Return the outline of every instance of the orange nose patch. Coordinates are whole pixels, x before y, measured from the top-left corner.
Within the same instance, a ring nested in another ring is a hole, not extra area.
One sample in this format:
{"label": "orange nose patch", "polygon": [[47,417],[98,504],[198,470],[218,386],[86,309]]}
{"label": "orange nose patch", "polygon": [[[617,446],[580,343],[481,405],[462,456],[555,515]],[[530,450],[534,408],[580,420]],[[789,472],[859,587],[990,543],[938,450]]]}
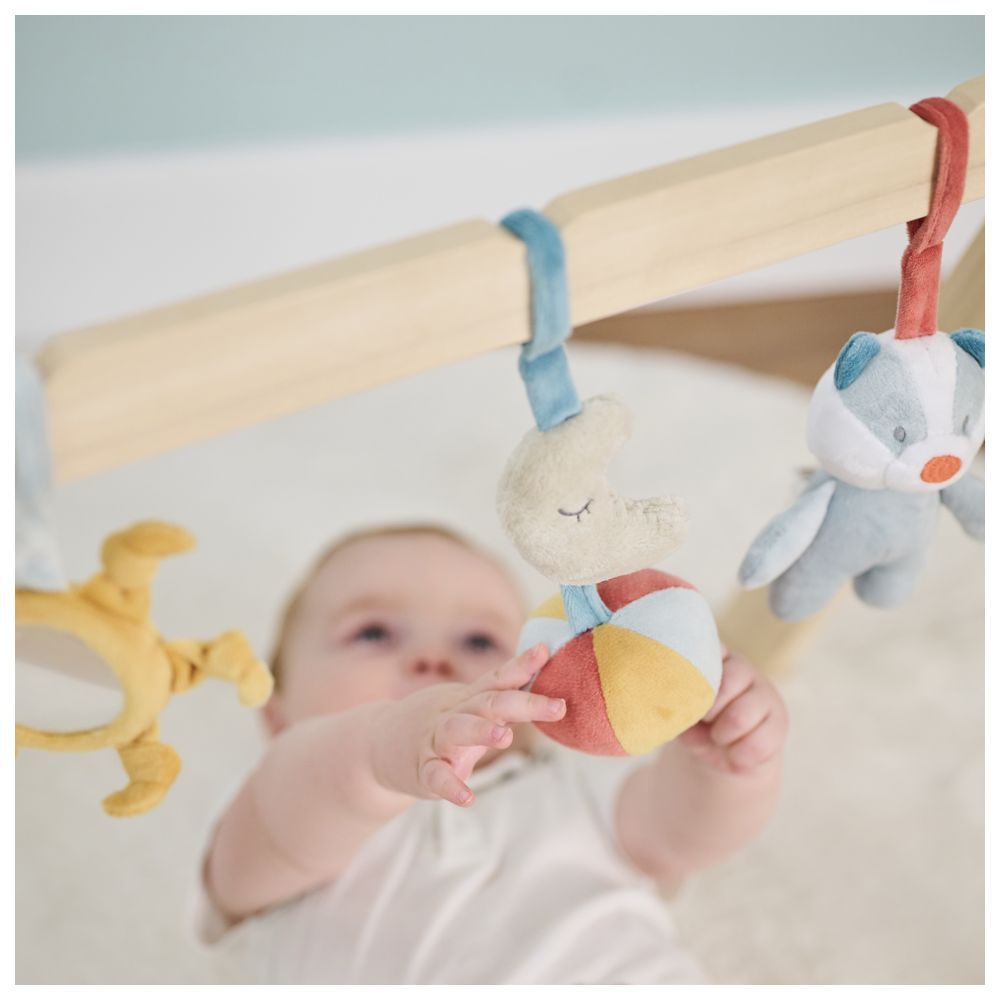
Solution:
{"label": "orange nose patch", "polygon": [[961,467],[961,460],[955,456],[949,455],[935,457],[929,460],[922,469],[920,477],[923,481],[930,483],[937,483],[946,481],[958,472]]}

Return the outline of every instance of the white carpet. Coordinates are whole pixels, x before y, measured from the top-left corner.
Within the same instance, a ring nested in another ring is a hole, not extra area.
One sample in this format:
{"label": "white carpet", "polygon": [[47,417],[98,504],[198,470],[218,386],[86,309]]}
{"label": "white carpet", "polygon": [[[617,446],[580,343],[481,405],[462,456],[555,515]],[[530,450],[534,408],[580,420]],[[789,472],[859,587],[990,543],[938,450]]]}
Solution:
{"label": "white carpet", "polygon": [[[689,883],[675,903],[682,932],[717,981],[735,983],[977,983],[983,978],[983,553],[944,515],[931,565],[913,601],[897,612],[875,612],[850,599],[832,618],[793,674],[781,679],[792,721],[784,797],[770,828],[750,850]],[[492,546],[520,570],[533,597],[548,593],[548,584],[525,568],[502,535],[493,509],[494,487],[504,459],[530,421],[511,349],[450,367],[69,486],[57,496],[58,529],[69,569],[77,579],[91,572],[104,534],[145,516],[176,520],[198,535],[198,550],[163,564],[153,617],[168,635],[210,635],[237,625],[264,650],[278,601],[317,548],[343,529],[382,519],[437,517]],[[229,981],[233,971],[189,948],[180,932],[180,913],[208,811],[260,746],[255,716],[237,705],[231,689],[211,683],[175,700],[163,718],[163,736],[180,750],[186,767],[162,807],[136,820],[105,818],[98,801],[122,782],[115,755],[61,756],[24,752],[16,764],[17,980],[21,983],[180,983]],[[693,515],[690,541],[663,566],[693,580],[719,608],[733,592],[736,566],[757,529],[794,494],[794,468],[810,463],[803,441],[806,392],[795,386],[693,359],[574,344],[570,356],[582,395],[617,391],[634,407],[637,434],[613,470],[623,493],[676,492],[686,497]]]}

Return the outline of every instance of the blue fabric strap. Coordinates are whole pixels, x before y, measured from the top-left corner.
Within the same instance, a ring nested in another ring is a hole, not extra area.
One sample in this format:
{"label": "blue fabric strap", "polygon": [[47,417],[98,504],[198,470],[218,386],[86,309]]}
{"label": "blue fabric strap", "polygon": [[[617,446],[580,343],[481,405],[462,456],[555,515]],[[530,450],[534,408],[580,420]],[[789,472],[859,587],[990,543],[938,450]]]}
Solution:
{"label": "blue fabric strap", "polygon": [[51,526],[50,503],[51,481],[51,464],[45,426],[45,408],[41,382],[33,364],[18,355],[15,367],[15,586],[39,590],[62,590],[66,584]]}
{"label": "blue fabric strap", "polygon": [[612,615],[600,596],[595,585],[564,585],[560,587],[563,603],[569,624],[575,636],[610,620]]}
{"label": "blue fabric strap", "polygon": [[558,228],[542,214],[530,209],[522,209],[509,213],[500,224],[525,243],[531,287],[531,317],[532,337],[521,349],[519,368],[539,431],[548,430],[580,412],[580,402],[569,371],[568,362],[563,344],[571,332],[564,246]]}

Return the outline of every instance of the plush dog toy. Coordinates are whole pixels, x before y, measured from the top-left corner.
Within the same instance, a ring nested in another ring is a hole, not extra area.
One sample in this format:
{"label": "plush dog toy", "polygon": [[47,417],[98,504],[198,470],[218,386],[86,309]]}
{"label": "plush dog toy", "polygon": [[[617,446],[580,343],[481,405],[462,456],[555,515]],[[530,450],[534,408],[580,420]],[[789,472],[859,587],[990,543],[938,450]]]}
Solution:
{"label": "plush dog toy", "polygon": [[190,549],[195,542],[184,529],[167,524],[148,520],[108,537],[101,551],[103,570],[84,583],[60,592],[24,589],[16,591],[16,624],[49,628],[78,637],[112,669],[122,689],[124,703],[119,716],[96,728],[72,732],[50,732],[16,724],[16,746],[47,750],[80,752],[114,747],[130,780],[127,786],[104,799],[103,807],[112,816],[128,816],[145,812],[161,801],[181,768],[178,753],[158,739],[158,717],[172,695],[188,690],[210,675],[235,683],[240,701],[248,706],[262,703],[271,693],[272,679],[267,667],[255,657],[242,633],[230,631],[211,641],[165,640],[150,623],[151,583],[160,558]]}
{"label": "plush dog toy", "polygon": [[861,600],[879,607],[897,606],[911,593],[926,559],[941,504],[950,509],[970,537],[984,539],[984,484],[965,473],[984,440],[984,387],[985,345],[983,332],[967,328],[950,334],[937,329],[937,308],[942,240],[961,201],[967,164],[968,130],[965,113],[952,102],[932,97],[910,109],[939,128],[938,173],[929,216],[908,224],[910,240],[904,256],[895,328],[876,335],[864,332],[853,335],[815,388],[808,414],[807,444],[822,466],[794,506],[771,521],[753,542],[739,570],[739,581],[748,588],[770,585],[769,603],[776,616],[797,620],[819,611],[849,579]]}
{"label": "plush dog toy", "polygon": [[570,331],[563,250],[558,230],[540,214],[524,210],[507,216],[502,224],[526,243],[532,284],[532,340],[521,350],[520,369],[537,423],[514,451],[499,482],[497,502],[501,523],[525,560],[560,586],[560,591],[534,611],[521,634],[519,652],[544,641],[552,654],[531,685],[533,691],[567,699],[564,719],[538,727],[556,741],[596,755],[642,754],[671,739],[701,719],[714,702],[721,677],[721,650],[714,619],[705,599],[686,581],[644,567],[665,557],[685,539],[687,523],[682,503],[672,496],[632,501],[616,495],[607,479],[608,464],[630,435],[630,415],[615,397],[598,396],[579,404],[570,376],[563,343]]}

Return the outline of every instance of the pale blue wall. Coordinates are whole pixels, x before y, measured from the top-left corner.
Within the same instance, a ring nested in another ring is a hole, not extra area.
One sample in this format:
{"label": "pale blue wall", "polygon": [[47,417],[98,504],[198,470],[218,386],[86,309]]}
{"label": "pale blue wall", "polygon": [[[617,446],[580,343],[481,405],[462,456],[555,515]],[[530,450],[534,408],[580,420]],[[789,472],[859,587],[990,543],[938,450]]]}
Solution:
{"label": "pale blue wall", "polygon": [[984,18],[979,16],[490,16],[279,17],[22,16],[16,18],[16,150],[21,161],[122,151],[145,151],[492,124],[832,99],[911,102],[984,72]]}

